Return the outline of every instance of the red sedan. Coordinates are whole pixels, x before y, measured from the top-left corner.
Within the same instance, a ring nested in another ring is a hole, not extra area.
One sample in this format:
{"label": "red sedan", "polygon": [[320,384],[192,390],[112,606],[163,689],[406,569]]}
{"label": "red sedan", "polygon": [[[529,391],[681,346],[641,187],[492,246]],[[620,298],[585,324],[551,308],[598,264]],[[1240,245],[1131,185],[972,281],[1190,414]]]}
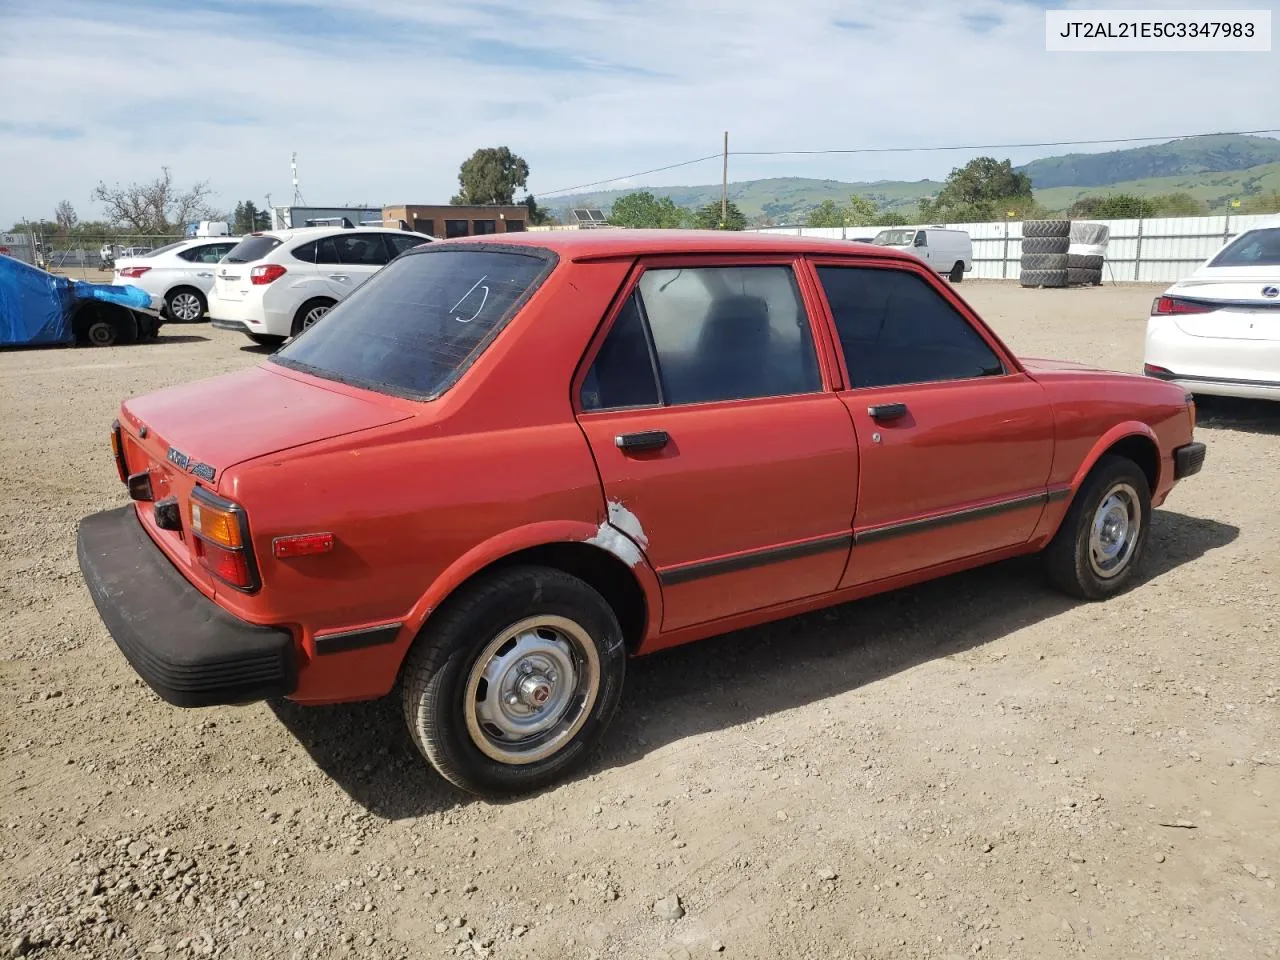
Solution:
{"label": "red sedan", "polygon": [[916,258],[877,247],[773,235],[600,229],[430,243],[401,254],[332,311],[257,367],[126,400],[112,431],[117,467],[132,502],[80,522],[80,566],[103,621],[134,669],[169,703],[196,706],[285,697],[307,704],[378,698],[398,687],[413,739],[440,773],[466,790],[493,795],[537,788],[562,778],[600,741],[618,705],[629,657],[1024,554],[1041,553],[1050,583],[1081,600],[1101,600],[1125,588],[1144,554],[1152,509],[1204,462],[1205,446],[1193,441],[1194,405],[1181,387],[1148,378],[1014,356],[963,300]]}

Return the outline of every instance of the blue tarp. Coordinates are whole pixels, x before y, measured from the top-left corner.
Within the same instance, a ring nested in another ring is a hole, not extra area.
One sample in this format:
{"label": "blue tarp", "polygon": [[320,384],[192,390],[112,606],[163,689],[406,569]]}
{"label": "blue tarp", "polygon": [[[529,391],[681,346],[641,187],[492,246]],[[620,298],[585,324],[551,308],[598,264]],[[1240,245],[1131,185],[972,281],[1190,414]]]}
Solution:
{"label": "blue tarp", "polygon": [[137,310],[149,310],[152,302],[151,294],[135,286],[98,284],[75,280],[51,274],[8,256],[0,255],[0,346],[66,344],[74,341],[72,321],[76,304],[86,299],[95,299]]}

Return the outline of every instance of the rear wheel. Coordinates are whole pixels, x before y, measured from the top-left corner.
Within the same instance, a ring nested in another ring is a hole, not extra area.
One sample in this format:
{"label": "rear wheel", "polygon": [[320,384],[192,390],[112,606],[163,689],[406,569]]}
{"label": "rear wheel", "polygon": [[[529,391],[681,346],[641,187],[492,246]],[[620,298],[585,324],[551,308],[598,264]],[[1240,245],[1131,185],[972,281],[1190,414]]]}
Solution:
{"label": "rear wheel", "polygon": [[440,774],[460,788],[481,795],[505,795],[538,789],[559,780],[587,759],[617,710],[624,678],[626,654],[622,632],[614,612],[600,594],[584,582],[562,571],[541,567],[516,567],[485,576],[466,587],[431,618],[405,662],[402,709],[415,744]]}
{"label": "rear wheel", "polygon": [[197,290],[187,287],[174,289],[167,294],[165,301],[165,310],[170,318],[178,322],[196,322],[204,316],[207,306],[204,296]]}
{"label": "rear wheel", "polygon": [[962,261],[957,261],[953,266],[949,276],[950,281],[953,283],[959,283],[963,281],[964,265]]}
{"label": "rear wheel", "polygon": [[1130,583],[1145,550],[1151,514],[1150,490],[1145,474],[1133,461],[1125,457],[1108,454],[1099,459],[1077,493],[1059,529],[1044,551],[1043,558],[1047,577],[1052,585],[1066,594],[1085,600],[1101,600],[1120,592]]}
{"label": "rear wheel", "polygon": [[291,329],[291,335],[295,336],[311,326],[327,313],[335,305],[335,301],[323,298],[317,298],[306,302],[300,307],[295,315]]}

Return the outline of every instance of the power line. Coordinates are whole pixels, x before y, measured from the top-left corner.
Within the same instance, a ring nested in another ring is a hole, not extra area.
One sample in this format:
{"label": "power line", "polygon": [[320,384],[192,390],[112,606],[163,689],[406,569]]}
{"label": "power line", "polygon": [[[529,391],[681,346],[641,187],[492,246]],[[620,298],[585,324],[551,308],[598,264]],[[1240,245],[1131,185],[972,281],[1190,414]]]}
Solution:
{"label": "power line", "polygon": [[[1280,128],[1250,130],[1203,134],[1186,134],[1170,136],[1137,137],[1016,143],[933,146],[848,148],[759,151],[727,151],[729,156],[837,155],[883,153],[935,152],[1096,145],[1166,141],[1221,136],[1238,136],[1280,133]],[[693,165],[722,157],[722,152],[647,170],[539,193],[540,197],[546,198]]]}

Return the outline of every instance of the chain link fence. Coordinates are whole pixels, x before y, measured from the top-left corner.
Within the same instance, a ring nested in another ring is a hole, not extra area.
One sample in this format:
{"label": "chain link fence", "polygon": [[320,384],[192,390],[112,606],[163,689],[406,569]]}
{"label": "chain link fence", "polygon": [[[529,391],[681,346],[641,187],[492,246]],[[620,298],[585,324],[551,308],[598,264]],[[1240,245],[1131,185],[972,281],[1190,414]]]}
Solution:
{"label": "chain link fence", "polygon": [[119,232],[100,234],[61,233],[43,230],[33,226],[0,235],[0,253],[55,273],[98,282],[109,280],[116,260],[131,256],[139,256],[183,239],[184,235],[179,233],[143,235]]}

